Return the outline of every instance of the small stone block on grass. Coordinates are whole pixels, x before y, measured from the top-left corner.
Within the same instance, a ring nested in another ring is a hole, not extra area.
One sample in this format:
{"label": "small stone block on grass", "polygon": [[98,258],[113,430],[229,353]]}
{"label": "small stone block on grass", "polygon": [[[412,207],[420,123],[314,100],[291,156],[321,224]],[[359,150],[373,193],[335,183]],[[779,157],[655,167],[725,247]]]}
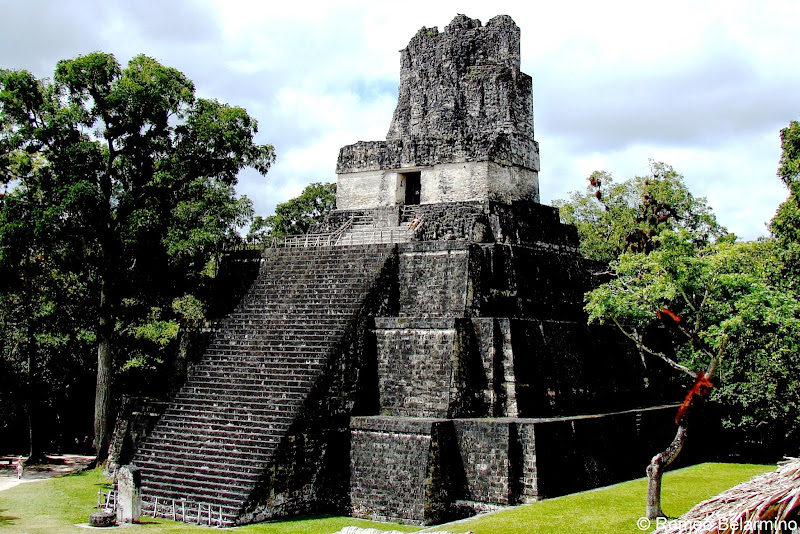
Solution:
{"label": "small stone block on grass", "polygon": [[112,512],[95,512],[90,515],[89,520],[89,525],[95,527],[107,527],[116,526],[116,514]]}

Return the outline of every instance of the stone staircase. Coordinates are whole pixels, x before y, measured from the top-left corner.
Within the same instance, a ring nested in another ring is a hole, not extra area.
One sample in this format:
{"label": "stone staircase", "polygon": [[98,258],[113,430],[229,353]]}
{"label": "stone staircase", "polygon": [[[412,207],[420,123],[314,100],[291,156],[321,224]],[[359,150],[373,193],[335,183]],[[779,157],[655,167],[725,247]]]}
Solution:
{"label": "stone staircase", "polygon": [[192,369],[185,383],[132,462],[141,469],[144,513],[183,521],[222,526],[234,525],[243,505],[266,470],[317,379],[323,374],[328,359],[335,355],[337,343],[347,331],[390,254],[391,247],[359,246],[279,249],[271,251],[259,276],[233,313],[221,322],[220,329],[201,359]]}

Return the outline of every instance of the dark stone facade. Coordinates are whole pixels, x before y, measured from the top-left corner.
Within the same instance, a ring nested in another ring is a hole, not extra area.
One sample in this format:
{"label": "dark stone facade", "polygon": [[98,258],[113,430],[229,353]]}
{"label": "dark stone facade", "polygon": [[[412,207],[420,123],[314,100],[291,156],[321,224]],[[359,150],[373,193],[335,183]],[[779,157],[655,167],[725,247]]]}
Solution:
{"label": "dark stone facade", "polygon": [[[598,282],[593,272],[601,266],[581,258],[567,238],[568,230],[555,231],[556,243],[526,242],[531,234],[519,229],[539,227],[533,217],[519,222],[509,215],[496,225],[499,234],[515,236],[516,244],[478,243],[468,240],[414,242],[397,246],[398,305],[395,317],[376,317],[373,328],[377,363],[378,405],[372,416],[351,419],[351,497],[354,515],[416,523],[434,523],[466,515],[478,510],[560,495],[641,475],[642,465],[671,438],[674,407],[667,406],[680,399],[684,386],[668,366],[651,363],[645,369],[640,355],[615,327],[587,325],[582,306],[583,294]],[[441,217],[455,220],[464,214],[482,213],[481,206],[437,206]],[[422,458],[428,458],[425,475],[420,474]],[[405,486],[425,482],[413,491]]]}
{"label": "dark stone facade", "polygon": [[532,78],[520,71],[520,30],[509,16],[499,16],[492,19],[484,26],[477,20],[459,14],[441,33],[436,27],[420,29],[401,53],[400,85],[397,105],[386,141],[362,142],[342,148],[337,165],[337,173],[419,166],[427,166],[452,162],[490,161],[509,166],[515,165],[535,170],[539,167],[538,146],[533,138]]}
{"label": "dark stone facade", "polygon": [[351,495],[354,515],[377,520],[433,524],[468,516],[479,511],[559,496],[640,476],[651,455],[671,439],[674,429],[669,426],[676,410],[672,406],[632,410],[619,413],[544,419],[508,418],[448,419],[395,417],[355,417],[351,419]]}

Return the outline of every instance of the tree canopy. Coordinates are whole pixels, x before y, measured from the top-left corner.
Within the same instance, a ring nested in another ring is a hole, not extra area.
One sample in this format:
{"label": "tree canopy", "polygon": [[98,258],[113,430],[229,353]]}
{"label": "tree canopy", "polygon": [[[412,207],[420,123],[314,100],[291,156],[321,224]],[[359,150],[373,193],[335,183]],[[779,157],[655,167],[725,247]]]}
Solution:
{"label": "tree canopy", "polygon": [[726,235],[727,231],[717,221],[705,198],[694,196],[685,185],[683,177],[670,166],[664,163],[651,161],[651,172],[649,176],[639,176],[617,183],[609,173],[602,171],[593,172],[588,179],[589,184],[584,192],[572,192],[569,200],[556,200],[553,205],[559,208],[562,221],[577,227],[580,238],[581,253],[587,257],[608,262],[613,260],[625,251],[636,252],[648,252],[656,242],[654,238],[666,230],[687,229],[699,243],[713,241]]}
{"label": "tree canopy", "polygon": [[[694,197],[671,167],[653,163],[651,176],[615,184],[607,173],[592,173],[589,191],[583,195],[574,193],[569,201],[558,202],[563,219],[578,226],[582,250],[591,257],[609,262],[610,280],[585,295],[589,322],[614,323],[644,352],[697,379],[676,417],[678,428],[675,440],[664,452],[655,456],[649,468],[648,517],[660,516],[660,474],[678,453],[686,436],[686,421],[696,402],[710,394],[722,408],[723,426],[737,430],[740,443],[745,435],[771,450],[787,453],[800,442],[800,337],[800,299],[795,289],[800,245],[800,219],[796,194],[800,148],[797,122],[781,132],[784,149],[779,174],[792,192],[771,223],[775,238],[746,243],[738,242],[719,225],[704,199]],[[643,333],[657,327],[672,343],[675,357],[643,344]]]}
{"label": "tree canopy", "polygon": [[269,237],[280,237],[307,233],[313,224],[321,222],[327,214],[336,207],[336,183],[325,183],[317,182],[307,185],[300,195],[276,206],[274,215],[265,217],[255,216],[247,236],[248,241],[255,242],[260,242]]}
{"label": "tree canopy", "polygon": [[779,207],[770,225],[771,232],[778,244],[781,264],[785,282],[795,291],[800,291],[800,122],[792,121],[789,126],[781,130],[780,136],[781,140],[782,152],[778,170],[778,175],[789,191],[788,197]]}
{"label": "tree canopy", "polygon": [[[794,266],[793,246],[800,248],[800,217],[795,217],[797,201],[793,192],[781,206],[771,226],[775,237],[755,242],[738,242],[724,231],[705,202],[691,195],[678,175],[669,167],[656,163],[654,178],[628,180],[620,186],[613,184],[602,197],[573,194],[570,201],[560,203],[566,219],[576,219],[584,249],[610,262],[611,280],[586,295],[589,321],[615,323],[645,351],[668,360],[667,356],[641,345],[641,332],[656,325],[671,337],[678,359],[671,364],[691,374],[704,370],[719,355],[718,386],[711,397],[723,406],[723,422],[726,427],[761,436],[766,440],[779,443],[800,441],[797,412],[800,401],[800,356],[800,347],[795,333],[800,310]],[[784,149],[778,174],[790,188],[797,181],[800,156],[800,126],[795,122],[781,132]],[[651,216],[647,222],[637,215],[653,211],[646,206],[664,206],[676,216],[672,225]],[[628,235],[646,236],[653,241],[645,246],[625,247]],[[640,207],[633,206],[634,190],[641,191]],[[606,180],[606,173],[594,173],[589,181]]]}
{"label": "tree canopy", "polygon": [[[275,157],[272,146],[255,142],[257,123],[244,109],[195,96],[194,84],[180,72],[144,55],[135,56],[123,69],[111,54],[94,53],[58,62],[52,80],[38,79],[26,71],[0,70],[0,170],[4,184],[11,189],[2,208],[3,232],[12,232],[14,224],[32,225],[33,232],[17,232],[19,239],[3,240],[0,261],[19,261],[21,251],[54,261],[60,274],[64,269],[93,300],[81,316],[92,318],[98,360],[95,409],[95,443],[101,460],[108,442],[112,403],[111,386],[115,370],[159,356],[158,348],[174,337],[174,321],[183,302],[191,301],[204,279],[209,258],[228,241],[240,239],[235,230],[253,216],[249,199],[237,197],[234,190],[239,170],[249,166],[265,175]],[[80,253],[80,264],[56,262],[57,242],[70,254]],[[10,210],[26,198],[34,199],[25,219],[14,218]]]}

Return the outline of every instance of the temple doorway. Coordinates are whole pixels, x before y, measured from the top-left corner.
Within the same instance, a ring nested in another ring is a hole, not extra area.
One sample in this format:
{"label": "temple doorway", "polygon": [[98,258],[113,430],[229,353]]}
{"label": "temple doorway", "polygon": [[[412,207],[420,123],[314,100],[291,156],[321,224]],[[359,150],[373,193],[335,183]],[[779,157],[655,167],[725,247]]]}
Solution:
{"label": "temple doorway", "polygon": [[404,187],[405,193],[404,203],[407,205],[415,205],[420,204],[421,194],[421,172],[401,173],[401,187]]}

